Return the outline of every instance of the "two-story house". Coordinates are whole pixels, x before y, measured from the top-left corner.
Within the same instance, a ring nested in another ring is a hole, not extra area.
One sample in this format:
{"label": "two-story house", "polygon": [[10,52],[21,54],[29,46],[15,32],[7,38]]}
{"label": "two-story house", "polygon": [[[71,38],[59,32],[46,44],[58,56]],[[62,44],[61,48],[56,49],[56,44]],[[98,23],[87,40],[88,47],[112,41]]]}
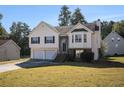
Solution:
{"label": "two-story house", "polygon": [[85,50],[94,52],[94,60],[97,60],[99,56],[99,50],[101,46],[100,47],[101,41],[101,24],[100,20],[99,20],[94,23],[83,24],[79,23],[75,25],[67,26],[59,26],[55,27],[50,25],[43,21],[33,29],[29,36],[29,46],[31,49],[31,58],[34,59],[52,60],[54,60],[56,58],[57,54],[70,54],[79,53],[79,51],[83,51]]}

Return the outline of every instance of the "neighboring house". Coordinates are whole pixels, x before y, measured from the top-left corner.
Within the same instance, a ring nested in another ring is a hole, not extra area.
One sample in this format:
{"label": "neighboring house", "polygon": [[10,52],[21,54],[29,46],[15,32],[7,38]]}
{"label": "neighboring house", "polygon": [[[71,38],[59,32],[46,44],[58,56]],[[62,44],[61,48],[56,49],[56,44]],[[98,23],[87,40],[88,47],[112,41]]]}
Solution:
{"label": "neighboring house", "polygon": [[12,40],[0,40],[0,60],[5,60],[18,59],[20,58],[20,47]]}
{"label": "neighboring house", "polygon": [[99,20],[95,23],[83,24],[79,23],[75,25],[71,26],[62,26],[54,27],[50,25],[45,22],[42,21],[39,25],[35,27],[31,33],[29,35],[29,46],[31,49],[31,58],[34,59],[41,59],[46,60],[46,59],[50,60],[54,60],[56,58],[57,54],[69,54],[74,55],[75,53],[79,53],[81,51],[90,51],[94,52],[94,59],[97,60],[99,56],[99,51],[101,40],[101,23]]}
{"label": "neighboring house", "polygon": [[105,51],[105,55],[110,55],[111,56],[116,55],[120,55],[124,54],[124,38],[117,33],[118,32],[113,31],[102,41],[104,41],[106,45],[105,48],[106,46]]}

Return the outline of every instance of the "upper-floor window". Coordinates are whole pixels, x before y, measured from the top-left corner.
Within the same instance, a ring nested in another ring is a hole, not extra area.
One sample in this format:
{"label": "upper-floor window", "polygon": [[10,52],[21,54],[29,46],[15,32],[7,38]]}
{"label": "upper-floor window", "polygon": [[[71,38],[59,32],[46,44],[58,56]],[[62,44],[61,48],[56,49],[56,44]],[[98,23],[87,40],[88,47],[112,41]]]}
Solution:
{"label": "upper-floor window", "polygon": [[55,37],[53,36],[46,36],[45,39],[45,43],[55,43]]}
{"label": "upper-floor window", "polygon": [[74,41],[74,35],[72,35],[72,44]]}
{"label": "upper-floor window", "polygon": [[40,42],[40,37],[31,37],[31,44],[39,44]]}
{"label": "upper-floor window", "polygon": [[120,38],[118,36],[117,40],[120,41]]}
{"label": "upper-floor window", "polygon": [[88,42],[87,41],[87,36],[88,35],[84,34],[84,43]]}
{"label": "upper-floor window", "polygon": [[112,43],[114,40],[114,38],[112,38]]}
{"label": "upper-floor window", "polygon": [[81,34],[77,34],[76,36],[75,34],[75,42],[82,42],[82,35]]}

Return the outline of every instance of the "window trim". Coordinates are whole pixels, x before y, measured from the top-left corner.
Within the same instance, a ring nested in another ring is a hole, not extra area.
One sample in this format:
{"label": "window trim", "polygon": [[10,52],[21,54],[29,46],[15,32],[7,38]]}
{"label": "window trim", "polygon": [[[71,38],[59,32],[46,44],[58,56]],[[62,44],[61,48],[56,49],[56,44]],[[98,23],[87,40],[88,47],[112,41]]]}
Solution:
{"label": "window trim", "polygon": [[[45,36],[44,39],[44,43],[46,44],[51,43],[55,43],[55,36]],[[52,38],[50,39],[47,38]]]}
{"label": "window trim", "polygon": [[74,43],[74,35],[72,35],[72,43]]}
{"label": "window trim", "polygon": [[[31,37],[31,44],[40,44],[40,37]],[[33,40],[34,39],[36,40]]]}
{"label": "window trim", "polygon": [[87,43],[87,34],[84,34],[84,43]]}

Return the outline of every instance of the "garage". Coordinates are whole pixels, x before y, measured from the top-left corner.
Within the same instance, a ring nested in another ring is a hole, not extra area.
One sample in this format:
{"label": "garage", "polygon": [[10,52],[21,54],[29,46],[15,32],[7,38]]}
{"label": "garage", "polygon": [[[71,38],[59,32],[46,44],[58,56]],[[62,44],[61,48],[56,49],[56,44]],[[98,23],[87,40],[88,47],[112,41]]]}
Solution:
{"label": "garage", "polygon": [[36,59],[44,59],[44,52],[43,51],[35,50],[33,53],[33,58]]}
{"label": "garage", "polygon": [[56,51],[51,51],[53,50],[49,51],[45,51],[46,57],[46,59],[52,60],[53,59],[56,57]]}
{"label": "garage", "polygon": [[53,60],[56,56],[57,52],[54,50],[34,50],[33,53],[33,59],[38,59],[49,60]]}

